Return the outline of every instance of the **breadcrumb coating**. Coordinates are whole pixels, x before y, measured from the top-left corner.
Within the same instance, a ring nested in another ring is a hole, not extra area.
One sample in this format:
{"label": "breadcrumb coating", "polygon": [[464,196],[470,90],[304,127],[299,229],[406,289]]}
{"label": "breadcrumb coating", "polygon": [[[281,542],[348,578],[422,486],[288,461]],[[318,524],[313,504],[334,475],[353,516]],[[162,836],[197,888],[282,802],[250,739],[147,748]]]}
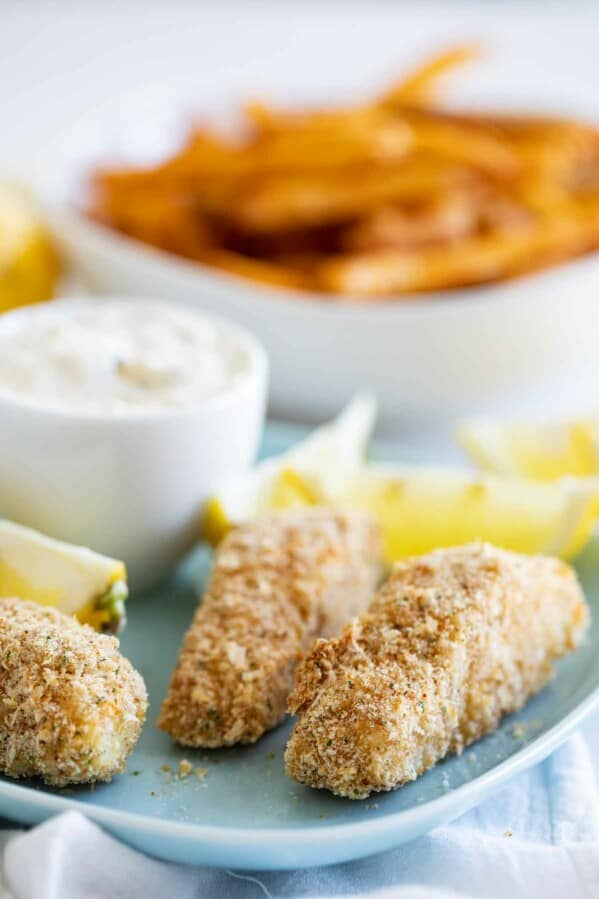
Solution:
{"label": "breadcrumb coating", "polygon": [[380,539],[378,527],[367,515],[351,515],[319,508],[276,515],[239,527],[227,535],[216,550],[213,571],[202,602],[187,633],[158,724],[176,740],[185,746],[212,747],[254,742],[285,717],[287,696],[293,685],[293,673],[300,654],[307,649],[316,636],[338,632],[345,622],[364,609],[372,596],[379,575]]}
{"label": "breadcrumb coating", "polygon": [[496,728],[502,716],[520,708],[553,677],[553,661],[576,647],[588,626],[589,612],[573,568],[554,558],[523,556],[478,543],[458,548],[441,550],[397,564],[365,614],[347,626],[337,639],[317,642],[298,668],[288,708],[300,716],[286,748],[287,772],[297,781],[350,798],[364,798],[374,791],[387,791],[413,780],[449,753],[460,753],[463,748]]}
{"label": "breadcrumb coating", "polygon": [[116,638],[100,634],[57,610],[19,599],[3,598],[0,602],[0,772],[16,778],[38,776],[53,786],[110,780],[114,774],[121,772],[139,737],[147,708],[147,695],[142,677],[118,651],[119,642]]}

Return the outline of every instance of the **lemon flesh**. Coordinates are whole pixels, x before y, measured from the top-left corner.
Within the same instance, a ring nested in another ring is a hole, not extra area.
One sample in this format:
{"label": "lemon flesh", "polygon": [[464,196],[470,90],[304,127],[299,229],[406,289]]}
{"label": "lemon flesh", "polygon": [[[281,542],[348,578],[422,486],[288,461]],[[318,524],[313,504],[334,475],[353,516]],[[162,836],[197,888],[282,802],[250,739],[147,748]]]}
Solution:
{"label": "lemon flesh", "polygon": [[24,194],[15,189],[0,185],[0,313],[27,304],[49,300],[54,294],[60,273],[59,260],[51,238],[39,219],[35,210]]}
{"label": "lemon flesh", "polygon": [[552,424],[507,424],[479,421],[466,422],[458,429],[458,438],[474,463],[486,471],[527,477],[537,480],[553,480],[567,475],[571,476],[584,477],[599,475],[599,420],[588,418]]}
{"label": "lemon flesh", "polygon": [[75,546],[51,539],[33,530],[6,520],[0,520],[0,596],[21,598],[54,607],[100,630],[116,632],[124,625],[124,601],[127,597],[126,570],[122,562],[101,555],[83,547]]}
{"label": "lemon flesh", "polygon": [[[315,497],[310,494],[310,484],[303,481],[301,474],[284,468],[270,486],[271,505],[264,504],[253,517],[269,511],[319,504],[369,512],[381,523],[385,562],[390,563],[409,556],[426,553],[436,548],[460,545],[481,539],[503,548],[527,554],[546,553],[568,559],[574,558],[587,544],[599,514],[598,488],[591,483],[565,479],[555,483],[482,475],[478,476],[448,468],[420,468],[416,466],[365,465],[348,484],[344,495]],[[291,482],[295,490],[287,491]]]}
{"label": "lemon flesh", "polygon": [[376,416],[376,402],[369,394],[358,394],[335,420],[316,429],[306,438],[282,454],[267,459],[255,466],[250,473],[235,482],[208,502],[204,511],[202,531],[205,538],[215,545],[232,525],[255,518],[268,511],[321,504],[335,504],[341,500],[348,486],[364,463],[368,444]]}
{"label": "lemon flesh", "polygon": [[423,554],[435,548],[459,545],[480,539],[510,550],[530,554],[538,552],[572,558],[580,552],[589,539],[599,511],[595,491],[591,485],[567,481],[545,483],[485,475],[477,476],[451,469],[408,466],[366,466],[348,490],[344,505],[372,512],[382,524],[386,562],[391,562],[407,556]]}
{"label": "lemon flesh", "polygon": [[486,474],[472,474],[455,468],[430,466],[365,464],[366,447],[373,423],[374,408],[358,398],[333,423],[318,430],[288,452],[258,465],[247,477],[210,502],[206,516],[207,532],[215,542],[231,525],[250,520],[270,511],[313,505],[322,505],[367,511],[374,515],[382,525],[386,561],[390,562],[441,547],[453,546],[480,539],[522,553],[549,553],[572,559],[587,543],[599,514],[599,478],[563,479],[554,482]]}

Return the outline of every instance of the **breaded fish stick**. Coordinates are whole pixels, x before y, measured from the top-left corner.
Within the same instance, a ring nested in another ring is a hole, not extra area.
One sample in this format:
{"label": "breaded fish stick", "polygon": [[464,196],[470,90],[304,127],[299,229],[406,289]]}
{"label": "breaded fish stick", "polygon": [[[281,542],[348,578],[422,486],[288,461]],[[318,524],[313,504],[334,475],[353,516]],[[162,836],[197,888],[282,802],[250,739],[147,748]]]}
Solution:
{"label": "breaded fish stick", "polygon": [[147,708],[146,689],[141,676],[119,652],[117,639],[99,633],[57,610],[19,599],[0,598],[0,771],[14,778],[40,776],[46,783],[57,786],[110,780],[114,774],[121,772],[139,737]]}
{"label": "breaded fish stick", "polygon": [[416,778],[449,753],[460,753],[464,747],[495,729],[504,714],[518,710],[553,677],[552,661],[578,646],[590,616],[573,568],[553,558],[521,556],[486,545],[476,544],[436,552],[398,564],[363,616],[346,627],[339,639],[317,642],[297,670],[296,686],[288,701],[291,711],[300,715],[286,748],[287,773],[300,782],[350,798],[364,798],[374,791],[388,791]]}
{"label": "breaded fish stick", "polygon": [[207,590],[185,639],[158,724],[182,745],[212,747],[254,742],[285,716],[287,697],[293,685],[293,673],[299,657],[317,636],[337,632],[347,620],[365,608],[376,586],[380,548],[378,527],[368,516],[342,514],[321,508],[276,515],[235,529],[219,544]]}

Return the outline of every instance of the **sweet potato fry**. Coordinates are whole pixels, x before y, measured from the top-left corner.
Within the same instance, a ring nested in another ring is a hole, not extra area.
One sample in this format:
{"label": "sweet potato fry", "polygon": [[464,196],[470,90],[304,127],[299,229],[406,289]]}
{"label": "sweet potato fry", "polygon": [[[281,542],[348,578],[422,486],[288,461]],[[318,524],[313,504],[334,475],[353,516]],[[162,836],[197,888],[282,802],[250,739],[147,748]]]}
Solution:
{"label": "sweet potato fry", "polygon": [[476,227],[479,213],[477,204],[468,192],[449,191],[416,208],[409,209],[393,206],[378,207],[371,213],[345,230],[341,239],[344,250],[359,253],[383,249],[404,249],[441,243],[445,241],[456,241],[473,232]]}
{"label": "sweet potato fry", "polygon": [[544,267],[580,254],[599,245],[599,219],[595,222],[590,214],[582,217],[543,222],[525,231],[505,232],[472,237],[453,244],[401,251],[389,250],[335,258],[321,264],[318,279],[323,289],[338,293],[360,296],[374,296],[392,293],[419,293],[495,281]]}
{"label": "sweet potato fry", "polygon": [[242,229],[265,231],[297,227],[320,226],[328,222],[344,221],[360,215],[382,203],[420,200],[433,197],[452,183],[465,183],[469,173],[463,168],[449,164],[435,165],[424,159],[412,159],[399,167],[383,166],[371,167],[352,173],[312,175],[299,175],[261,180],[238,199],[237,207],[232,213],[234,220]]}
{"label": "sweet potato fry", "polygon": [[518,156],[505,138],[489,129],[479,126],[458,125],[453,122],[418,112],[410,112],[407,117],[412,126],[414,135],[413,140],[415,148],[437,154],[454,162],[469,165],[490,175],[501,178],[517,175],[520,162]]}
{"label": "sweet potato fry", "polygon": [[430,101],[431,97],[437,90],[442,79],[453,69],[478,58],[481,53],[480,47],[473,45],[463,45],[452,48],[438,54],[415,69],[382,95],[380,102],[385,105],[395,106],[418,105],[424,102]]}

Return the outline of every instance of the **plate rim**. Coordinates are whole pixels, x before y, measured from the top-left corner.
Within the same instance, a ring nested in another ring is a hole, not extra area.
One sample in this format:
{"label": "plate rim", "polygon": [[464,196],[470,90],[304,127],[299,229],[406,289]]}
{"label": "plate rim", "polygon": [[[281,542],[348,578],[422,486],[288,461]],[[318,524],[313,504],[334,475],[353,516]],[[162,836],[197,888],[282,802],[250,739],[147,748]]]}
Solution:
{"label": "plate rim", "polygon": [[[329,823],[273,828],[244,828],[190,823],[102,806],[90,805],[78,799],[52,794],[21,784],[0,781],[0,798],[25,799],[39,810],[58,813],[71,810],[79,811],[88,818],[102,824],[128,827],[132,831],[143,832],[152,836],[179,837],[206,845],[226,846],[233,852],[241,843],[245,849],[263,846],[267,841],[271,848],[290,849],[312,845],[316,830],[321,850],[327,848],[343,835],[375,837],[381,833],[396,829],[399,821],[408,828],[411,824],[414,835],[418,833],[418,824],[433,818],[440,823],[449,821],[473,807],[477,801],[507,780],[545,758],[558,747],[599,703],[599,682],[565,717],[543,734],[533,739],[510,757],[464,784],[422,804],[380,816],[372,820],[335,824]],[[365,844],[363,856],[376,851]]]}

